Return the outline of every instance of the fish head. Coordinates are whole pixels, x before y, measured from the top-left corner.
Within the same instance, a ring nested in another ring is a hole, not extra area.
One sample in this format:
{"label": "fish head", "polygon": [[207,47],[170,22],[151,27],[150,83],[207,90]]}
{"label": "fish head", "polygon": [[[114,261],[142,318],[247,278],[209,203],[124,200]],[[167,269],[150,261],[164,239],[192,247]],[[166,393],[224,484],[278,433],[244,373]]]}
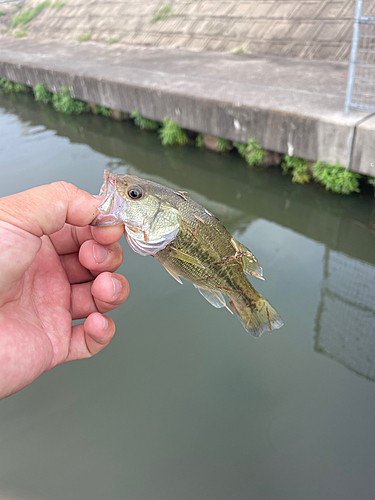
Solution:
{"label": "fish head", "polygon": [[131,175],[112,174],[107,170],[104,170],[104,182],[99,194],[104,198],[98,208],[99,214],[91,224],[95,226],[111,226],[119,224],[125,224],[125,236],[132,249],[142,255],[153,255],[175,239],[180,227],[180,216],[177,209],[172,206],[165,198],[164,187],[150,181]]}

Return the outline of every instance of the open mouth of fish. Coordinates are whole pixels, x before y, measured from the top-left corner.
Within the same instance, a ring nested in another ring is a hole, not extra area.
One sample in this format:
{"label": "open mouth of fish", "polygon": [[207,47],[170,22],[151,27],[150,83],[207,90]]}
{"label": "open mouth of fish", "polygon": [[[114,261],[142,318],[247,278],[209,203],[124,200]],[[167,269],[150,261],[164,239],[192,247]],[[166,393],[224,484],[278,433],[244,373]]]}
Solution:
{"label": "open mouth of fish", "polygon": [[91,223],[94,226],[112,226],[118,224],[123,224],[124,222],[121,216],[121,212],[123,209],[125,201],[123,197],[118,192],[116,188],[116,177],[106,169],[104,171],[104,181],[99,193],[104,198],[98,208],[99,213]]}

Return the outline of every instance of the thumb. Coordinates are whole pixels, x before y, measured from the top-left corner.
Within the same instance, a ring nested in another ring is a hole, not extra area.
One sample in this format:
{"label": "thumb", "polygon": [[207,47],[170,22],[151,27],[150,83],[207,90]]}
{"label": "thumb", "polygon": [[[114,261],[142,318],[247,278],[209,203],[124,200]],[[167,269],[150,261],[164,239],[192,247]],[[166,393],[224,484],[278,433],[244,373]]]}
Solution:
{"label": "thumb", "polygon": [[0,282],[0,291],[3,292],[22,276],[34,259],[41,246],[41,236],[51,234],[61,229],[67,223],[78,226],[85,226],[93,220],[97,213],[97,207],[100,201],[88,193],[79,189],[74,185],[64,182],[51,183],[0,199],[0,267],[1,271]]}

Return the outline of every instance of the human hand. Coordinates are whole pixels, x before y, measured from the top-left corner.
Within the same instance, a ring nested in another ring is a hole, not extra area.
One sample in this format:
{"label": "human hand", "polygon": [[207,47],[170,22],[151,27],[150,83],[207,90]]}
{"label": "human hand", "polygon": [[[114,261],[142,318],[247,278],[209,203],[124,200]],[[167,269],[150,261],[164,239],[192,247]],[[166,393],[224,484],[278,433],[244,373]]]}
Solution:
{"label": "human hand", "polygon": [[[122,264],[122,250],[117,241],[123,233],[123,226],[103,227],[92,227],[87,225],[95,218],[100,200],[70,184],[57,182],[0,199],[0,399],[15,393],[30,383],[42,373],[66,361],[87,358],[99,352],[109,343],[115,332],[115,322],[103,314],[121,305],[127,298],[129,291],[128,281],[120,274],[111,274]],[[83,324],[72,326],[72,320],[87,318]]]}

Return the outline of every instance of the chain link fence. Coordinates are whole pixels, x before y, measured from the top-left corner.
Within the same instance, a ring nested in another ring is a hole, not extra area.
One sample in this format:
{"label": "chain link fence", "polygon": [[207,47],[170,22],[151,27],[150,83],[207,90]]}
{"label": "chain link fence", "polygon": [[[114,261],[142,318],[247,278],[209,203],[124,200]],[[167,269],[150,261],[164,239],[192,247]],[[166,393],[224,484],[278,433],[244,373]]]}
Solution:
{"label": "chain link fence", "polygon": [[356,0],[355,18],[354,19],[352,44],[348,77],[347,92],[345,106],[345,114],[349,113],[350,108],[354,108],[366,111],[375,111],[375,0]]}

